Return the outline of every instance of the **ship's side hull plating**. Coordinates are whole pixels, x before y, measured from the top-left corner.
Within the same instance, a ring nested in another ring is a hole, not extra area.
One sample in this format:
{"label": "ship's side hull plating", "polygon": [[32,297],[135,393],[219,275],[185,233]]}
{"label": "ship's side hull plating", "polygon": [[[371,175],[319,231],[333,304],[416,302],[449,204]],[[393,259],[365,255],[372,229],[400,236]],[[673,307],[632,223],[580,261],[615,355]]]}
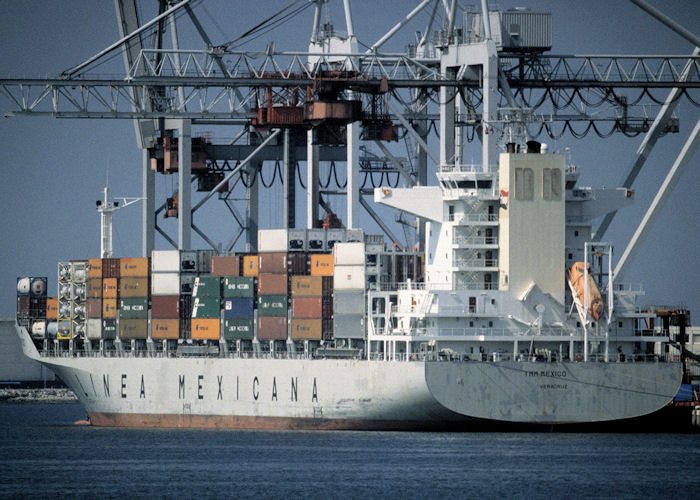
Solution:
{"label": "ship's side hull plating", "polygon": [[467,363],[428,362],[426,366],[426,380],[431,394],[444,406],[458,413],[481,419],[506,422],[559,424],[570,423],[597,422],[634,418],[651,413],[664,406],[674,397],[680,387],[681,363],[668,363],[526,362]]}

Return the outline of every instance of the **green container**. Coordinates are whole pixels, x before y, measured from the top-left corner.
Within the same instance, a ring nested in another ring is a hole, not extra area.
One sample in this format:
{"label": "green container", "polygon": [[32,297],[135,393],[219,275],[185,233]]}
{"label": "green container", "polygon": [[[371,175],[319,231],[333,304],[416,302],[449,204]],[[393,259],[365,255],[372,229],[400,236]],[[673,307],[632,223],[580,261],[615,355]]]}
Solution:
{"label": "green container", "polygon": [[254,336],[254,320],[251,318],[224,318],[224,337],[227,341],[240,340],[251,340]]}
{"label": "green container", "polygon": [[220,318],[221,309],[220,300],[219,298],[211,297],[192,297],[192,318]]}
{"label": "green container", "polygon": [[220,277],[204,276],[197,276],[194,281],[192,288],[192,297],[212,297],[221,298],[221,281]]}
{"label": "green container", "polygon": [[112,340],[116,339],[118,330],[115,319],[102,319],[102,339],[108,340]]}
{"label": "green container", "polygon": [[259,316],[287,316],[287,295],[260,295],[258,301],[258,312]]}
{"label": "green container", "polygon": [[225,277],[223,280],[223,292],[222,294],[224,298],[253,298],[255,293],[254,277]]}
{"label": "green container", "polygon": [[146,319],[148,316],[148,299],[144,297],[139,298],[124,298],[120,300],[120,304],[119,315],[120,319]]}

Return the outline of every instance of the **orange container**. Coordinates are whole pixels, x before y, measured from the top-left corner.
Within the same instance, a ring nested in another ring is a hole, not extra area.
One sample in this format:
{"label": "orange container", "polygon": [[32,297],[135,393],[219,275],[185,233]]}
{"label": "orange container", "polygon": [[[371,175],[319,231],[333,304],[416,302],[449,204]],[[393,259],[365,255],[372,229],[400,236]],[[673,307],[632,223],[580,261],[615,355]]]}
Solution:
{"label": "orange container", "polygon": [[143,277],[148,276],[149,266],[148,258],[144,257],[140,258],[120,258],[120,277]]}
{"label": "orange container", "polygon": [[243,276],[251,277],[258,276],[259,259],[258,255],[243,256]]}
{"label": "orange container", "polygon": [[180,322],[179,319],[152,319],[151,324],[151,335],[153,339],[179,339],[179,326]]}
{"label": "orange container", "polygon": [[88,259],[88,278],[102,278],[102,258],[95,258],[93,259]]}
{"label": "orange container", "polygon": [[291,324],[291,338],[297,340],[322,340],[322,319],[292,319]]}
{"label": "orange container", "polygon": [[220,337],[220,319],[216,318],[195,318],[191,320],[191,339],[210,340],[218,340]]}
{"label": "orange container", "polygon": [[115,319],[117,315],[117,309],[118,311],[117,302],[117,298],[106,298],[102,300],[102,317],[105,319]]}
{"label": "orange container", "polygon": [[311,254],[310,259],[311,262],[310,271],[311,276],[333,276],[334,266],[334,259],[332,254]]}
{"label": "orange container", "polygon": [[118,278],[104,278],[102,281],[102,297],[106,299],[116,299],[118,290]]}
{"label": "orange container", "polygon": [[46,305],[46,318],[56,320],[57,318],[57,298],[47,298]]}

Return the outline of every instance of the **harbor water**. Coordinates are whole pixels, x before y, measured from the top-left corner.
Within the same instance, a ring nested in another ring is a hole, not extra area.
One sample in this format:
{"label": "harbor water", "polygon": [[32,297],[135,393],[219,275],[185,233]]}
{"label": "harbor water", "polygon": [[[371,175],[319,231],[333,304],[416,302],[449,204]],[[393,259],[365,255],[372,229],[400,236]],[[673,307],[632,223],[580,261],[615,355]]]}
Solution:
{"label": "harbor water", "polygon": [[73,424],[86,416],[79,404],[0,404],[0,497],[114,497],[345,498],[671,498],[696,498],[700,482],[700,434],[450,433],[244,431],[99,428]]}

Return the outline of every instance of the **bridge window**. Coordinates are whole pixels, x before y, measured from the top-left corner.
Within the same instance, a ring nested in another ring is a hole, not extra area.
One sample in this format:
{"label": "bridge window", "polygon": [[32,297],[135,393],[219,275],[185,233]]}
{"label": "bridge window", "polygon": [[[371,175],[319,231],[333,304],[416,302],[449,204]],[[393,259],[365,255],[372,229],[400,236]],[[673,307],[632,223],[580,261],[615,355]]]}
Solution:
{"label": "bridge window", "polygon": [[534,197],[534,176],[532,168],[515,168],[515,196],[518,201],[532,201]]}
{"label": "bridge window", "polygon": [[561,200],[561,171],[558,169],[543,168],[543,191],[542,195],[544,200]]}

